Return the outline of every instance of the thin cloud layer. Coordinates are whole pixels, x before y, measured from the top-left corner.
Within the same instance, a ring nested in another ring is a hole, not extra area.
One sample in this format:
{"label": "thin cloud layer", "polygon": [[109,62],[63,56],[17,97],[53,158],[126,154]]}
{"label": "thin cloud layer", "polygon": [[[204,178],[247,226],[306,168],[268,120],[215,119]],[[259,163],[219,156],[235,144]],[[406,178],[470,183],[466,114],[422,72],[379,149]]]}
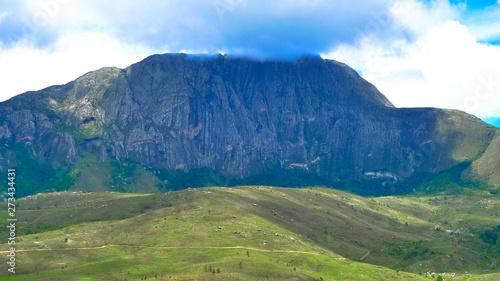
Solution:
{"label": "thin cloud layer", "polygon": [[88,71],[105,66],[125,66],[151,54],[169,52],[213,53],[222,52],[232,55],[264,59],[294,59],[303,54],[323,52],[342,42],[355,42],[358,35],[355,31],[366,24],[372,11],[384,10],[389,7],[387,1],[370,1],[361,7],[345,0],[337,1],[308,0],[300,1],[273,1],[217,0],[213,1],[175,0],[167,1],[153,0],[142,3],[125,0],[116,1],[78,0],[8,1],[2,0],[0,7],[1,18],[0,25],[0,75],[6,78],[0,87],[0,101],[28,90],[35,90],[55,84],[66,82]]}
{"label": "thin cloud layer", "polygon": [[0,38],[5,44],[28,38],[39,46],[48,46],[67,33],[90,31],[102,32],[128,43],[140,42],[154,49],[182,50],[188,49],[211,53],[222,50],[239,55],[267,58],[295,58],[305,53],[319,53],[328,50],[331,46],[340,42],[354,42],[357,36],[356,29],[366,25],[374,11],[386,10],[389,6],[388,1],[367,1],[362,5],[348,0],[328,1],[314,0],[292,1],[279,0],[270,2],[266,1],[224,0],[206,1],[180,0],[164,1],[156,0],[148,1],[143,4],[132,1],[83,1],[79,0],[51,1],[24,1],[17,5],[9,4],[6,9],[22,16],[9,17],[9,23],[4,28],[9,36]]}

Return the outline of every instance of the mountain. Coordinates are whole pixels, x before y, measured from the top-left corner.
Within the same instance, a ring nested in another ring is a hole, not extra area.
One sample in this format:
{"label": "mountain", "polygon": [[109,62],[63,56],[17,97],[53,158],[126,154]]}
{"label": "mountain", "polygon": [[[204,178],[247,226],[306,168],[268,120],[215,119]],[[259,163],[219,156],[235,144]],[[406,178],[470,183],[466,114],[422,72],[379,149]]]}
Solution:
{"label": "mountain", "polygon": [[468,173],[468,177],[478,177],[489,183],[493,185],[497,185],[500,181],[500,158],[498,157],[500,154],[500,130],[498,130],[492,142],[485,151],[471,166],[466,172]]}
{"label": "mountain", "polygon": [[[500,234],[499,197],[493,197],[488,192],[473,190],[469,195],[409,197],[398,196],[367,198],[328,188],[285,188],[262,186],[244,186],[235,188],[212,187],[191,189],[159,194],[139,194],[104,192],[66,192],[44,193],[16,200],[19,210],[17,217],[16,257],[18,261],[16,274],[11,274],[5,270],[0,272],[1,280],[198,280],[439,280],[439,274],[446,280],[499,280]],[[7,263],[8,232],[2,231],[0,235],[1,256],[0,262]],[[1,202],[0,207],[7,208],[7,202]]]}
{"label": "mountain", "polygon": [[485,181],[493,185],[500,183],[497,172],[498,128],[484,123],[480,119],[459,111],[430,108],[395,108],[378,90],[345,64],[315,57],[302,57],[295,61],[262,61],[224,56],[204,57],[181,54],[153,55],[124,69],[106,68],[88,73],[70,83],[22,94],[0,104],[0,168],[4,171],[12,166],[17,168],[21,195],[29,195],[39,191],[73,189],[85,190],[148,191],[186,188],[190,186],[240,184],[308,185],[317,184],[350,189],[359,193],[375,195],[405,193],[438,174],[463,164],[461,179]]}

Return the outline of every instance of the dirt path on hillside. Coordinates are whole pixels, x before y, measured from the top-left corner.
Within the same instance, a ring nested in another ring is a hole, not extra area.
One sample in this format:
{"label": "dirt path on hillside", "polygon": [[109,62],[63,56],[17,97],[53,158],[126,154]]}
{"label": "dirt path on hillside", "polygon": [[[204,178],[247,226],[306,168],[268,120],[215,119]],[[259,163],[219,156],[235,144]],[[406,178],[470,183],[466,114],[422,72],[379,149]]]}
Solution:
{"label": "dirt path on hillside", "polygon": [[[99,246],[91,247],[69,248],[50,249],[52,248],[30,249],[16,249],[16,253],[27,252],[50,251],[59,251],[82,250],[90,250],[103,249],[109,247],[125,247],[136,248],[159,249],[239,249],[257,251],[261,252],[280,253],[292,253],[307,254],[319,256],[330,257],[330,256],[324,254],[313,252],[302,251],[284,250],[270,250],[239,246],[202,247],[176,246],[143,246],[129,245],[112,244],[108,245]],[[337,260],[347,260],[346,258],[339,256],[334,258]],[[10,251],[0,251],[0,254],[6,254],[10,253]]]}
{"label": "dirt path on hillside", "polygon": [[362,261],[371,254],[371,250],[369,250],[366,254],[359,259],[360,263]]}

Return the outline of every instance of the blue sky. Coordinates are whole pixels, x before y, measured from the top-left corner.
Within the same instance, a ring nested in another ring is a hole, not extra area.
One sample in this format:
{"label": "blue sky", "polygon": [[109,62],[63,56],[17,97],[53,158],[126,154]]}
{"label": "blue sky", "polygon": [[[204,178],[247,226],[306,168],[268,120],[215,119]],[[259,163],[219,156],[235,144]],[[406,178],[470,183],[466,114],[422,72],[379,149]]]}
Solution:
{"label": "blue sky", "polygon": [[216,53],[265,59],[294,59],[301,55],[314,53],[349,64],[384,93],[396,106],[405,107],[423,106],[461,109],[481,117],[500,116],[500,5],[498,1],[394,0],[351,1],[347,0],[279,0],[273,1],[251,0],[213,0],[205,1],[183,0],[116,1],[80,0],[60,0],[18,1],[0,0],[0,101],[32,89],[36,90],[50,85],[66,83],[91,70],[106,66],[125,67],[152,54],[169,52]]}
{"label": "blue sky", "polygon": [[459,4],[465,4],[467,7],[468,11],[478,10],[482,10],[486,8],[494,6],[497,4],[497,0],[483,0],[469,1],[457,0],[453,0],[449,2],[456,5]]}
{"label": "blue sky", "polygon": [[500,118],[496,117],[487,117],[489,118],[485,118],[482,120],[497,127],[500,127]]}

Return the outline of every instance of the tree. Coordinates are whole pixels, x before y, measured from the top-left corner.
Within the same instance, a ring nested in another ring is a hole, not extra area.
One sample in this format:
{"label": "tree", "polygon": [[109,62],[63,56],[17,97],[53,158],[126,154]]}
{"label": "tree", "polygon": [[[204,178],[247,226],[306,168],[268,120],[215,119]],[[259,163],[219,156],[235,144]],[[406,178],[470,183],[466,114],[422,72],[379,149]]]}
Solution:
{"label": "tree", "polygon": [[218,267],[217,269],[217,273],[220,273],[220,269]]}
{"label": "tree", "polygon": [[216,272],[215,269],[212,269],[212,273],[214,276]]}
{"label": "tree", "polygon": [[443,277],[440,275],[439,274],[436,280],[439,281],[443,281]]}
{"label": "tree", "polygon": [[249,251],[247,249],[246,253],[249,258]]}
{"label": "tree", "polygon": [[242,269],[242,261],[240,261],[239,264],[239,268]]}

